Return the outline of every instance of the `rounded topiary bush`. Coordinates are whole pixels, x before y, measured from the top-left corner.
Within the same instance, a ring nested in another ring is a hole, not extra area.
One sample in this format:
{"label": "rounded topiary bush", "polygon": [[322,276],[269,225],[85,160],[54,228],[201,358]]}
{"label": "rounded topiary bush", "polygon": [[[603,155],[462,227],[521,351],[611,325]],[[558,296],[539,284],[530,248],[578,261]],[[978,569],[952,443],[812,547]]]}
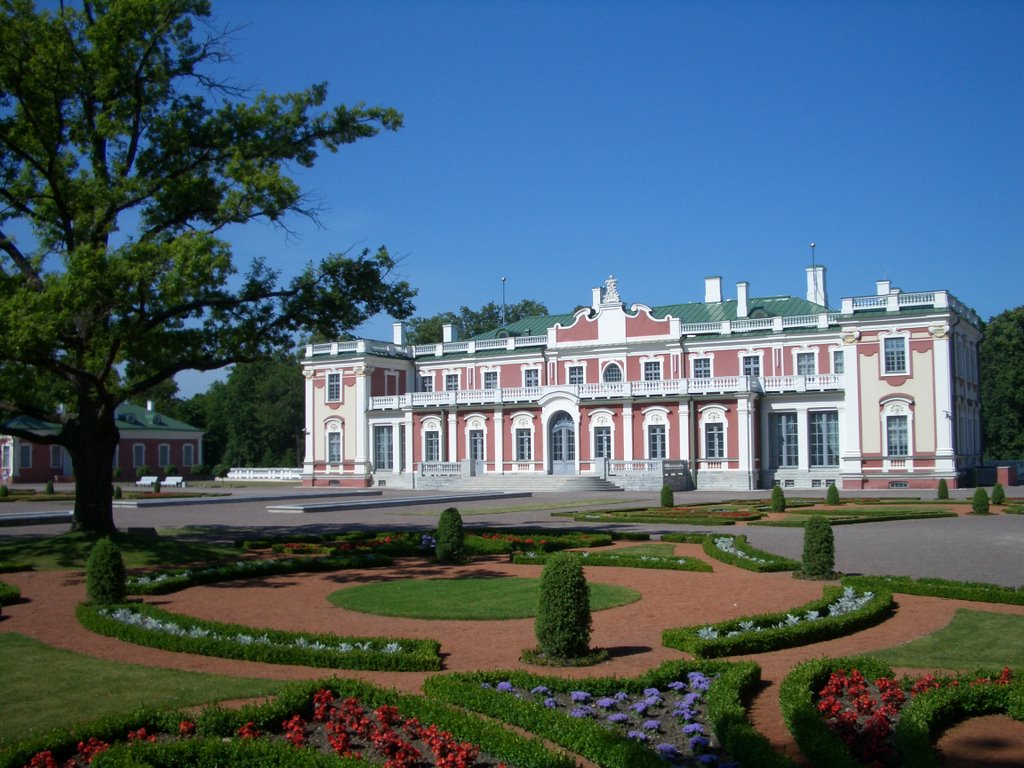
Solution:
{"label": "rounded topiary bush", "polygon": [[45,485],[45,493],[48,495],[54,495],[54,486],[53,482],[48,480]]}
{"label": "rounded topiary bush", "polygon": [[828,487],[826,498],[826,503],[831,506],[837,506],[841,504],[839,492],[837,486],[833,484]]}
{"label": "rounded topiary bush", "polygon": [[785,511],[786,507],[786,499],[782,487],[778,485],[773,487],[771,495],[771,504],[770,508],[772,512],[780,513]]}
{"label": "rounded topiary bush", "polygon": [[938,483],[937,490],[937,499],[942,500],[949,500],[949,491],[947,481],[943,478],[941,478]]}
{"label": "rounded topiary bush", "polygon": [[972,500],[972,512],[976,514],[987,514],[989,511],[989,497],[983,487],[977,487]]}
{"label": "rounded topiary bush", "polygon": [[0,484],[0,498],[5,498],[9,496],[9,487],[5,484]]}
{"label": "rounded topiary bush", "polygon": [[804,532],[803,563],[803,575],[808,578],[828,578],[834,575],[834,561],[835,555],[833,531],[829,522],[823,517],[812,517],[806,525]]}
{"label": "rounded topiary bush", "polygon": [[450,507],[442,512],[438,525],[436,539],[436,556],[439,562],[446,563],[455,563],[462,562],[465,558],[463,522],[461,516],[456,508]]}
{"label": "rounded topiary bush", "polygon": [[1000,483],[996,483],[992,490],[990,501],[992,505],[1001,505],[1005,503],[1006,498],[1004,488]]}
{"label": "rounded topiary bush", "polygon": [[126,576],[124,563],[120,552],[114,543],[107,537],[96,542],[91,552],[86,565],[86,579],[87,595],[93,602],[101,604],[116,604],[124,601],[126,593]]}
{"label": "rounded topiary bush", "polygon": [[535,635],[539,644],[539,651],[549,659],[574,659],[588,656],[592,621],[589,598],[589,588],[583,571],[582,560],[577,554],[561,553],[549,558],[542,573],[538,606],[535,623]]}
{"label": "rounded topiary bush", "polygon": [[667,484],[662,486],[660,498],[660,503],[661,507],[665,508],[674,506],[674,493],[671,487]]}

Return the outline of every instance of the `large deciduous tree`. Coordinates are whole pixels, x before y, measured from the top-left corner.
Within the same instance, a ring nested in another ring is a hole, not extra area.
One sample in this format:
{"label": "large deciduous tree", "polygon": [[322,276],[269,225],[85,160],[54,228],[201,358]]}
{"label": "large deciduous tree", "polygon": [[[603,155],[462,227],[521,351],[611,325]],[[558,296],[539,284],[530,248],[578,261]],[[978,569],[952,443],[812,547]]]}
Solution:
{"label": "large deciduous tree", "polygon": [[[459,338],[467,339],[502,326],[502,306],[494,302],[489,302],[476,311],[463,305],[457,313],[449,311],[423,318],[413,318],[410,322],[407,336],[409,344],[420,344],[441,343],[443,336],[443,326],[450,323],[458,333]],[[511,324],[526,317],[548,314],[548,308],[543,304],[529,298],[506,306],[504,310],[505,325]]]}
{"label": "large deciduous tree", "polygon": [[233,362],[258,360],[292,343],[298,330],[334,337],[382,310],[402,318],[411,312],[412,289],[389,276],[394,263],[386,251],[334,254],[293,270],[285,280],[259,258],[238,274],[224,230],[258,220],[282,224],[289,214],[316,215],[291,173],[293,168],[310,166],[320,153],[401,126],[401,114],[389,108],[327,107],[325,85],[283,95],[251,94],[225,86],[211,70],[227,56],[224,37],[211,28],[209,3],[199,0],[86,0],[41,12],[28,0],[0,2],[0,421],[19,413],[60,425],[57,434],[44,438],[8,427],[8,434],[65,446],[73,462],[77,486],[74,526],[91,531],[112,531],[111,467],[118,436],[115,407],[185,370],[213,370]]}
{"label": "large deciduous tree", "polygon": [[986,457],[990,459],[1024,459],[1024,305],[995,315],[986,325],[979,353],[980,391],[982,410],[982,427]]}

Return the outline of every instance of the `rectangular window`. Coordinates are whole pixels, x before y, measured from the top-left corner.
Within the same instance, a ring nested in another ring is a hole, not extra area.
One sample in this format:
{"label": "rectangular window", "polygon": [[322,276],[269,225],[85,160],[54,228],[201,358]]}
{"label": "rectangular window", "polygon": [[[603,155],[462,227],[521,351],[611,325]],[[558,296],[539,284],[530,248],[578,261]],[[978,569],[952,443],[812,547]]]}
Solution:
{"label": "rectangular window", "polygon": [[341,440],[342,434],[339,430],[327,431],[326,438],[327,442],[326,446],[327,458],[327,464],[339,464],[342,460],[342,442]]}
{"label": "rectangular window", "polygon": [[427,375],[425,376],[421,376],[420,381],[420,392],[434,392],[434,380],[433,375]]}
{"label": "rectangular window", "polygon": [[389,425],[376,425],[374,428],[374,463],[377,470],[391,471],[394,467],[393,456],[393,428]]}
{"label": "rectangular window", "polygon": [[183,467],[191,467],[195,465],[195,447],[191,444],[184,444],[182,448],[183,462],[182,460]]}
{"label": "rectangular window", "polygon": [[654,460],[661,459],[665,459],[667,455],[666,450],[666,429],[665,425],[650,425],[648,428],[647,440],[648,458]]}
{"label": "rectangular window", "polygon": [[32,469],[32,443],[22,442],[19,446],[19,467],[25,469]]}
{"label": "rectangular window", "polygon": [[158,464],[160,468],[167,466],[171,463],[170,458],[170,446],[166,444],[161,444],[158,448]]}
{"label": "rectangular window", "polygon": [[895,415],[886,417],[887,451],[887,455],[891,457],[904,457],[909,455],[908,417],[905,415]]}
{"label": "rectangular window", "polygon": [[710,423],[705,425],[705,459],[725,459],[724,425],[720,423]]}
{"label": "rectangular window", "polygon": [[832,372],[835,374],[844,374],[845,360],[843,350],[833,350],[832,357]]}
{"label": "rectangular window", "polygon": [[760,364],[761,360],[759,356],[753,355],[749,355],[742,358],[742,370],[744,376],[753,376],[757,377],[761,375],[760,370]]}
{"label": "rectangular window", "polygon": [[777,468],[794,468],[798,466],[798,426],[796,413],[779,413],[772,415],[770,434],[772,445],[772,465]]}
{"label": "rectangular window", "polygon": [[133,467],[139,467],[145,465],[145,444],[133,444]]}
{"label": "rectangular window", "polygon": [[12,469],[11,464],[11,460],[12,452],[10,443],[4,443],[0,448],[0,469],[8,470],[8,471]]}
{"label": "rectangular window", "polygon": [[445,391],[457,391],[459,388],[459,375],[456,373],[445,375]]}
{"label": "rectangular window", "polygon": [[58,445],[50,445],[50,469],[63,469],[63,447]]}
{"label": "rectangular window", "polygon": [[835,467],[839,465],[839,420],[837,411],[825,411],[821,412],[810,412],[809,417],[809,428],[810,466],[815,467]]}
{"label": "rectangular window", "polygon": [[884,374],[898,374],[907,373],[906,339],[902,337],[896,338],[888,338],[884,339]]}
{"label": "rectangular window", "polygon": [[539,387],[539,369],[526,369],[523,373],[523,387]]}
{"label": "rectangular window", "polygon": [[497,371],[485,371],[483,374],[483,385],[484,389],[498,389],[498,375]]}
{"label": "rectangular window", "polygon": [[530,429],[526,428],[520,428],[515,430],[516,452],[516,461],[532,461],[532,433]]}
{"label": "rectangular window", "polygon": [[584,383],[584,366],[570,366],[568,370],[568,383],[571,385],[578,385]]}
{"label": "rectangular window", "polygon": [[336,402],[341,400],[341,375],[338,373],[329,373],[327,376],[327,402]]}
{"label": "rectangular window", "polygon": [[796,371],[797,375],[814,375],[816,372],[816,355],[812,352],[801,352],[796,354]]}
{"label": "rectangular window", "polygon": [[440,433],[435,430],[424,432],[424,460],[428,462],[436,462],[440,461]]}
{"label": "rectangular window", "polygon": [[661,361],[644,361],[644,381],[658,381],[662,379],[661,368]]}
{"label": "rectangular window", "polygon": [[696,379],[711,378],[711,358],[697,358],[692,361],[693,377]]}
{"label": "rectangular window", "polygon": [[594,452],[595,458],[603,458],[608,459],[612,458],[611,433],[611,427],[607,426],[595,427],[594,434]]}

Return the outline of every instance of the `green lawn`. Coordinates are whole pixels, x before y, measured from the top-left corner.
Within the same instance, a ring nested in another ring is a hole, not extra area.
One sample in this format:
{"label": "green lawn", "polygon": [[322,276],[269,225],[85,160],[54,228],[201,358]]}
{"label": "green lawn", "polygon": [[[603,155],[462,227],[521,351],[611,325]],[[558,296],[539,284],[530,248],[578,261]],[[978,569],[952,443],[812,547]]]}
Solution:
{"label": "green lawn", "polygon": [[[118,533],[113,538],[121,552],[127,567],[133,567],[163,565],[167,566],[236,557],[240,550],[230,546],[204,543],[166,535],[153,539]],[[40,570],[83,568],[96,538],[79,532],[73,532],[58,536],[34,538],[26,537],[11,537],[0,541],[0,562],[14,562],[31,565]]]}
{"label": "green lawn", "polygon": [[1005,666],[1024,668],[1024,617],[1013,615],[964,609],[958,609],[949,625],[928,636],[897,646],[869,654],[896,666],[931,669],[972,670],[978,667],[1001,668]]}
{"label": "green lawn", "polygon": [[594,554],[606,555],[614,555],[626,557],[658,557],[669,558],[674,556],[675,545],[671,543],[652,542],[611,549],[606,548],[591,550],[587,550]]}
{"label": "green lawn", "polygon": [[[406,579],[356,586],[334,592],[328,598],[332,604],[350,610],[378,615],[437,620],[499,620],[531,617],[535,615],[538,600],[540,580],[514,577],[494,578],[432,579]],[[624,587],[590,582],[591,610],[596,611],[623,605],[640,599],[640,593]]]}
{"label": "green lawn", "polygon": [[0,747],[7,746],[30,735],[119,713],[129,712],[142,706],[157,708],[177,708],[224,700],[264,696],[276,693],[284,683],[272,680],[226,677],[170,670],[106,661],[51,647],[17,633],[0,633],[0,667],[3,671],[3,695],[0,699]]}

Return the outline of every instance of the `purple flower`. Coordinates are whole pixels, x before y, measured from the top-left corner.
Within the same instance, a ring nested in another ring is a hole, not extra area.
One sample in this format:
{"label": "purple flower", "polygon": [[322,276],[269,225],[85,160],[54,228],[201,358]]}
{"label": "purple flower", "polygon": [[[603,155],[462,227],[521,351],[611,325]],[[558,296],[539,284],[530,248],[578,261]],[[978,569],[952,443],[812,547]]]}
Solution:
{"label": "purple flower", "polygon": [[549,689],[543,685],[539,685],[531,689],[531,694],[537,695],[541,695],[549,693]]}
{"label": "purple flower", "polygon": [[668,759],[672,759],[678,755],[678,750],[673,744],[667,743],[661,743],[656,746],[655,749],[659,756]]}
{"label": "purple flower", "polygon": [[660,721],[652,719],[653,720],[647,720],[642,723],[642,728],[647,731],[659,731],[661,727]]}
{"label": "purple flower", "polygon": [[583,702],[588,700],[592,697],[588,692],[584,691],[572,691],[570,695],[571,701],[578,703]]}
{"label": "purple flower", "polygon": [[644,699],[645,703],[649,706],[657,706],[663,703],[663,699],[659,696],[655,695],[653,696],[649,696]]}
{"label": "purple flower", "polygon": [[697,762],[703,765],[714,766],[718,764],[718,760],[717,756],[711,753],[706,753],[697,757]]}
{"label": "purple flower", "polygon": [[645,697],[653,697],[660,696],[660,689],[652,687],[650,688],[646,688],[643,692]]}
{"label": "purple flower", "polygon": [[703,726],[699,723],[686,723],[682,728],[683,733],[688,735],[697,734],[703,734],[704,730]]}
{"label": "purple flower", "polygon": [[649,706],[646,701],[641,701],[630,705],[629,709],[634,711],[639,714],[643,714]]}
{"label": "purple flower", "polygon": [[694,715],[693,711],[684,707],[677,707],[672,713],[675,717],[680,717],[684,720],[688,721],[692,719]]}
{"label": "purple flower", "polygon": [[551,709],[556,708],[558,705],[557,700],[551,697],[546,697],[543,703],[545,707]]}
{"label": "purple flower", "polygon": [[513,686],[511,682],[505,681],[501,681],[496,685],[497,690],[503,692],[513,692]]}
{"label": "purple flower", "polygon": [[610,722],[615,723],[619,723],[627,721],[630,718],[624,713],[617,712],[608,716],[607,719]]}
{"label": "purple flower", "polygon": [[641,731],[632,730],[627,733],[627,738],[634,740],[643,742],[648,740],[647,734]]}
{"label": "purple flower", "polygon": [[491,689],[492,687],[490,683],[484,682],[485,683],[481,683],[481,688],[486,689]]}
{"label": "purple flower", "polygon": [[692,707],[703,697],[698,693],[687,693],[683,698],[680,703],[684,706],[688,708]]}
{"label": "purple flower", "polygon": [[619,691],[614,696],[615,700],[621,702],[626,700],[630,697],[624,692]]}
{"label": "purple flower", "polygon": [[689,672],[688,677],[691,690],[708,690],[711,682],[702,672]]}
{"label": "purple flower", "polygon": [[708,746],[709,740],[703,736],[698,735],[690,738],[689,743],[690,749],[695,752]]}
{"label": "purple flower", "polygon": [[600,708],[605,709],[609,709],[615,707],[616,703],[615,699],[608,697],[603,697],[596,700],[595,704]]}
{"label": "purple flower", "polygon": [[686,686],[686,684],[680,681],[674,681],[669,683],[667,687],[677,692],[683,690]]}
{"label": "purple flower", "polygon": [[584,705],[585,706],[576,707],[569,711],[569,716],[576,718],[585,718],[593,716],[594,713],[591,707]]}

